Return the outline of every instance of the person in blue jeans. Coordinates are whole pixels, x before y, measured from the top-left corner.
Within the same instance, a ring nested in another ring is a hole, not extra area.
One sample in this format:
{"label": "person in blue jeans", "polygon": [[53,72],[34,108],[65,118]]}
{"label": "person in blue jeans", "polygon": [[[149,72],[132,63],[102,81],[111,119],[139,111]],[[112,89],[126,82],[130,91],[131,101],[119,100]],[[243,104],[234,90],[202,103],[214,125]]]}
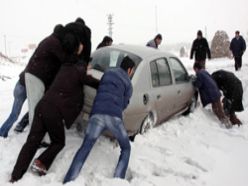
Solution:
{"label": "person in blue jeans", "polygon": [[80,171],[86,160],[93,146],[98,138],[104,130],[110,131],[119,143],[121,149],[121,153],[114,173],[114,177],[125,178],[126,171],[128,166],[131,148],[128,135],[125,129],[122,117],[122,113],[124,109],[128,106],[132,93],[132,86],[130,78],[133,73],[135,64],[128,56],[124,57],[120,67],[112,68],[108,69],[104,74],[101,80],[93,105],[84,140],[81,146],[77,152],[65,177],[63,183],[66,183],[75,179],[79,175]]}
{"label": "person in blue jeans", "polygon": [[[24,85],[18,80],[14,89],[14,104],[13,102],[12,110],[9,116],[6,121],[5,121],[0,129],[0,136],[5,138],[8,137],[8,133],[11,128],[16,120],[17,120],[20,114],[23,104],[27,98],[25,85]],[[24,119],[28,114],[27,112],[24,116]]]}

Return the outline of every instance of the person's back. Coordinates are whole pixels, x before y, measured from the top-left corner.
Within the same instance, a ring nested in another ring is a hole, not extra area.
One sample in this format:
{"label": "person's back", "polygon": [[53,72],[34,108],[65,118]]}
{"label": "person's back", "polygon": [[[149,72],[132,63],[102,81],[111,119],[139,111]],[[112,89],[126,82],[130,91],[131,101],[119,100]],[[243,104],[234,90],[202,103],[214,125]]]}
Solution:
{"label": "person's back", "polygon": [[212,78],[214,79],[218,86],[220,90],[222,90],[224,97],[222,101],[226,115],[229,116],[230,120],[234,126],[235,123],[236,124],[241,125],[242,123],[237,117],[235,113],[235,112],[239,112],[244,110],[242,102],[243,95],[243,91],[242,82],[231,72],[223,70],[219,70],[212,73]]}
{"label": "person's back", "polygon": [[122,112],[126,107],[128,104],[129,99],[132,93],[132,87],[130,79],[125,71],[121,68],[113,68],[108,70],[104,73],[104,74],[101,80],[93,106],[91,115],[96,114],[107,114],[112,116],[116,116],[120,118],[122,118]]}
{"label": "person's back", "polygon": [[197,79],[195,83],[194,83],[195,85],[199,90],[202,103],[204,107],[208,104],[214,102],[219,99],[221,95],[219,90],[215,82],[212,78],[211,76],[206,70],[202,69],[196,73]]}
{"label": "person's back", "polygon": [[83,88],[84,83],[97,89],[99,81],[86,75],[86,64],[82,62],[75,63],[77,64],[71,63],[66,63],[62,65],[53,82],[51,86],[42,99],[42,100],[50,103],[57,106],[64,118],[66,127],[69,128],[75,119],[82,109],[84,97]]}
{"label": "person's back", "polygon": [[238,91],[236,90],[239,89],[240,85],[242,88],[242,84],[241,82],[234,74],[234,73],[227,71],[223,70],[219,70],[212,73],[212,77],[215,81],[220,89],[222,90],[224,95],[229,98],[232,96],[234,91]]}
{"label": "person's back", "polygon": [[[50,85],[61,65],[64,61],[65,57],[65,53],[61,44],[61,41],[54,35],[56,34],[52,34],[40,42],[40,43],[34,53],[30,59],[28,64],[25,69],[26,74],[27,72],[32,74],[41,79],[47,89]],[[24,79],[24,75],[23,73],[20,77],[20,81],[24,84],[25,80]]]}

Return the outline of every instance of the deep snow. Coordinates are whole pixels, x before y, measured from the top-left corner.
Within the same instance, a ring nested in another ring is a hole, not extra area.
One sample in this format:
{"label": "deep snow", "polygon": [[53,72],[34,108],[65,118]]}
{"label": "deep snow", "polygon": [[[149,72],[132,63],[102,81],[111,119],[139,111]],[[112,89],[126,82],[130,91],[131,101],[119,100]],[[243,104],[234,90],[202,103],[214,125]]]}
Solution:
{"label": "deep snow", "polygon": [[[85,185],[90,186],[164,186],[162,185],[174,186],[248,186],[248,180],[247,172],[248,166],[248,113],[247,109],[248,105],[248,55],[246,55],[243,60],[244,65],[241,71],[234,73],[242,80],[244,90],[243,103],[246,110],[237,114],[244,124],[241,128],[236,126],[228,130],[221,126],[213,114],[210,107],[204,108],[198,107],[195,112],[185,117],[184,116],[174,117],[160,126],[151,130],[147,134],[137,136],[135,141],[132,145],[131,157],[126,177],[126,180],[114,179],[112,177],[115,166],[119,156],[120,150],[116,144],[109,141],[109,139],[102,137],[98,140],[78,178],[73,182],[66,185],[81,186]],[[74,154],[81,144],[82,138],[78,136],[74,129],[67,131],[67,137],[66,146],[55,160],[47,175],[40,178],[28,171],[21,180],[13,184],[8,183],[9,178],[19,152],[27,136],[29,128],[23,133],[17,135],[11,130],[7,139],[0,138],[0,186],[11,185],[22,186],[33,185],[38,186],[45,185],[49,185],[53,186],[62,185],[63,178],[70,164]],[[20,73],[24,66],[0,63],[0,75],[10,76],[11,78],[4,81],[0,79],[0,125],[4,122],[10,111],[13,99],[13,89]],[[233,60],[227,59],[220,59],[216,60],[207,61],[206,65],[209,72],[222,68],[234,72]],[[193,62],[183,57],[182,60],[189,71],[193,74],[192,67]],[[27,109],[26,103],[21,114],[23,115]]]}

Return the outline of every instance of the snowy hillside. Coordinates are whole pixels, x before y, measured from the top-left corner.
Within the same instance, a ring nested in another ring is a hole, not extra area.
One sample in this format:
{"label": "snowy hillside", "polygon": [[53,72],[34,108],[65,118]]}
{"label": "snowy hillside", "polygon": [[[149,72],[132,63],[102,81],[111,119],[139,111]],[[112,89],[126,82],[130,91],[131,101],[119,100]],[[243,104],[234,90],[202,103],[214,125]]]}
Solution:
{"label": "snowy hillside", "polygon": [[[131,157],[127,173],[126,180],[112,179],[113,172],[119,156],[119,148],[107,138],[102,137],[98,140],[91,153],[79,177],[73,182],[66,184],[71,186],[165,186],[248,186],[248,180],[247,172],[248,166],[248,58],[247,51],[243,61],[244,65],[241,71],[234,73],[242,80],[244,90],[243,103],[246,110],[237,114],[244,124],[241,128],[236,126],[229,130],[219,125],[218,121],[212,113],[210,107],[204,108],[198,107],[194,113],[186,117],[182,116],[173,118],[159,127],[153,129],[144,135],[138,135],[135,141],[132,145]],[[15,186],[40,186],[44,185],[57,186],[62,185],[62,181],[74,155],[74,154],[81,144],[82,138],[78,136],[74,129],[67,131],[67,137],[66,146],[57,157],[47,175],[43,177],[38,177],[29,171],[24,176],[21,180],[13,184],[7,183],[21,147],[25,141],[29,130],[29,128],[23,133],[17,135],[11,130],[7,139],[0,138],[0,186],[14,185]],[[5,81],[0,80],[0,124],[2,124],[9,114],[12,105],[13,97],[13,89],[20,73],[24,66],[0,64],[0,75],[5,75],[12,78]],[[233,60],[227,59],[219,59],[206,62],[207,71],[212,72],[220,68],[234,72]],[[193,73],[192,68],[193,62],[183,57],[182,60],[189,71]],[[26,103],[22,112],[22,116],[27,109]]]}

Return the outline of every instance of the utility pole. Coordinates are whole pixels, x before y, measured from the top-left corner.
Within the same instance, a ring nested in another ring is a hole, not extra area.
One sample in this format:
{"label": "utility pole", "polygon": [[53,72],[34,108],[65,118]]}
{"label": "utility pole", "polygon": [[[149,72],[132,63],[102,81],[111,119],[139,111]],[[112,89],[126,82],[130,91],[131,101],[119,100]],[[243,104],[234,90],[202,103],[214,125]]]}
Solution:
{"label": "utility pole", "polygon": [[113,18],[113,14],[109,14],[107,15],[108,23],[107,21],[108,27],[109,36],[112,38],[113,32],[113,23],[114,25]]}

